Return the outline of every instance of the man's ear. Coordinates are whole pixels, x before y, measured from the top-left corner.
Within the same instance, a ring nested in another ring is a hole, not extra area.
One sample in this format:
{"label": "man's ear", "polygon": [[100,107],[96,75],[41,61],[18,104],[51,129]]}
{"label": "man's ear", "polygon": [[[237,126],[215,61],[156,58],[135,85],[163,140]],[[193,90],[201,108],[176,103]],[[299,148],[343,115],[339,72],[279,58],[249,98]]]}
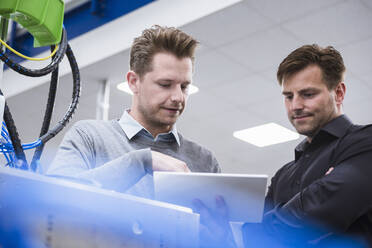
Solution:
{"label": "man's ear", "polygon": [[344,82],[341,82],[336,86],[335,91],[335,97],[336,103],[341,105],[343,102],[345,95],[346,91],[346,87]]}
{"label": "man's ear", "polygon": [[128,71],[126,76],[129,88],[130,88],[134,95],[138,93],[139,83],[139,76],[133,71]]}

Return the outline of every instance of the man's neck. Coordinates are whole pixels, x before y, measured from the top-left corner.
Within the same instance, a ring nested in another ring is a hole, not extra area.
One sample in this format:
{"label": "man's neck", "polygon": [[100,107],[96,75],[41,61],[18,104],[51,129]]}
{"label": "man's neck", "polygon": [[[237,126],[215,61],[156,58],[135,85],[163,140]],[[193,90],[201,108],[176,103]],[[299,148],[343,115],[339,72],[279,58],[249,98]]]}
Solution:
{"label": "man's neck", "polygon": [[158,135],[162,133],[167,133],[171,131],[172,130],[172,126],[168,126],[161,128],[162,127],[157,128],[151,127],[146,127],[142,124],[141,124],[147,131],[151,133],[151,134],[154,138]]}

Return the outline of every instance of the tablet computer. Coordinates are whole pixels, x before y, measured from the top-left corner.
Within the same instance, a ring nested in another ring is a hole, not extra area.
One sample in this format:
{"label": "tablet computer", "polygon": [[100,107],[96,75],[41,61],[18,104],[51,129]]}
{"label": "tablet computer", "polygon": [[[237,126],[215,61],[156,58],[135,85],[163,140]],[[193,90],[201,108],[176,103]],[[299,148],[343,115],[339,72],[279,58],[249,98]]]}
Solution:
{"label": "tablet computer", "polygon": [[215,202],[216,196],[222,196],[227,204],[228,208],[230,221],[249,222],[253,223],[262,221],[264,202],[268,176],[264,175],[240,174],[208,173],[192,173],[170,172],[156,172],[154,174],[154,187],[155,199],[157,200],[192,208],[192,203],[194,199],[200,199],[209,209],[215,209]]}

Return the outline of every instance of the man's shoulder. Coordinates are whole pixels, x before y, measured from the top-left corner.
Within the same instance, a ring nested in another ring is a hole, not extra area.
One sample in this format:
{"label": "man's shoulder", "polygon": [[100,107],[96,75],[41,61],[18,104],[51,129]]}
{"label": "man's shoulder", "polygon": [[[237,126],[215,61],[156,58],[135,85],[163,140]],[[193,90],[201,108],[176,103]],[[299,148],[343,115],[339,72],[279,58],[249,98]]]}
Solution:
{"label": "man's shoulder", "polygon": [[73,125],[70,130],[70,133],[79,133],[80,135],[87,136],[93,136],[95,137],[100,135],[104,135],[110,133],[115,133],[120,129],[120,125],[118,124],[116,120],[105,121],[103,120],[80,120],[73,124]]}
{"label": "man's shoulder", "polygon": [[353,125],[351,128],[351,129],[341,142],[346,144],[348,146],[354,144],[360,143],[362,144],[366,142],[368,142],[366,143],[372,142],[372,124],[367,124],[369,125]]}
{"label": "man's shoulder", "polygon": [[113,128],[115,120],[108,121],[102,120],[95,120],[90,119],[86,120],[80,120],[74,123],[72,127],[72,128],[80,130],[89,130],[94,129],[109,128]]}
{"label": "man's shoulder", "polygon": [[346,159],[357,155],[365,152],[372,153],[372,124],[368,125],[352,125],[350,132],[342,138],[338,144],[335,149],[334,156],[336,160],[340,162]]}
{"label": "man's shoulder", "polygon": [[352,132],[350,133],[357,133],[368,134],[372,134],[372,124],[368,124],[364,125],[353,125],[351,129],[352,129]]}

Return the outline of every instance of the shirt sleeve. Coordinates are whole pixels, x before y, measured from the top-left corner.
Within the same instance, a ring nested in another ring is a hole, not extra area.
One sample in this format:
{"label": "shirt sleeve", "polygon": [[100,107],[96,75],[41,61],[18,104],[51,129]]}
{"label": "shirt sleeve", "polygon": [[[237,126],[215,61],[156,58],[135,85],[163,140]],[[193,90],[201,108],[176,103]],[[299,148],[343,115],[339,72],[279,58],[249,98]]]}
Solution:
{"label": "shirt sleeve", "polygon": [[146,175],[146,172],[152,168],[152,159],[150,149],[143,149],[129,152],[113,160],[106,163],[99,167],[95,168],[95,152],[94,145],[90,137],[83,132],[79,127],[73,126],[66,134],[61,144],[53,162],[46,172],[47,176],[55,176],[70,177],[85,182],[87,181],[103,188],[124,192],[139,181],[142,177]]}
{"label": "shirt sleeve", "polygon": [[371,135],[357,135],[350,139],[347,139],[342,143],[340,151],[336,154],[335,164],[329,165],[335,169],[332,172],[315,181],[296,195],[286,203],[277,206],[265,214],[263,223],[267,232],[273,235],[279,236],[283,236],[283,232],[296,233],[306,240],[310,240],[321,237],[331,231],[342,232],[349,228],[351,224],[368,211],[368,207],[372,205],[372,181],[369,176],[372,175],[372,167],[369,162],[372,161],[372,139]]}

